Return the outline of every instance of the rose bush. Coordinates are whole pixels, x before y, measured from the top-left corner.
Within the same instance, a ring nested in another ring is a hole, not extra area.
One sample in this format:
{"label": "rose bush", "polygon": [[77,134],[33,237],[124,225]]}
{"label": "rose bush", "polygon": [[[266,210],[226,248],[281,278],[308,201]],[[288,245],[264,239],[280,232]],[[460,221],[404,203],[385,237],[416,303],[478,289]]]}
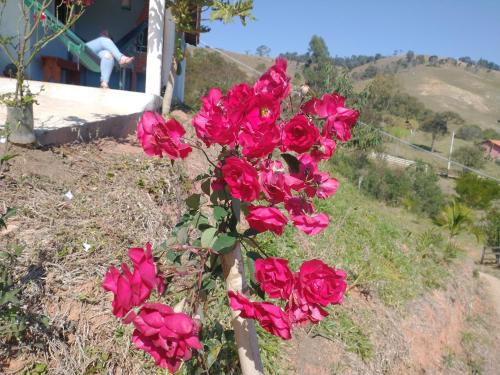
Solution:
{"label": "rose bush", "polygon": [[[193,149],[199,149],[207,160],[208,170],[197,177],[200,189],[185,199],[188,209],[173,230],[175,241],[167,241],[166,258],[169,262],[168,277],[181,280],[182,290],[191,290],[178,311],[160,302],[147,302],[155,289],[159,299],[164,298],[165,281],[154,262],[150,246],[128,250],[133,271],[124,263],[121,271],[111,266],[103,282],[104,289],[113,293],[112,312],[126,324],[133,324],[135,328],[132,339],[136,347],[149,353],[157,365],[174,372],[194,355],[198,357],[196,364],[208,364],[204,354],[210,352],[215,339],[213,334],[204,340],[201,325],[212,288],[211,281],[220,277],[227,277],[229,305],[240,318],[256,320],[267,332],[287,340],[291,339],[294,326],[310,323],[318,323],[329,314],[324,307],[341,303],[346,289],[346,273],[315,259],[303,262],[298,271],[291,271],[286,259],[267,257],[257,244],[258,234],[267,231],[281,236],[289,224],[308,235],[317,235],[328,227],[329,217],[315,208],[313,199],[326,199],[334,195],[338,188],[338,181],[320,169],[318,163],[331,157],[338,142],[348,141],[359,114],[354,110],[346,107],[344,98],[335,93],[323,95],[321,99],[305,97],[309,91],[301,90],[300,107],[293,108],[291,81],[286,74],[287,61],[279,58],[274,65],[258,79],[253,86],[245,83],[233,86],[226,94],[217,88],[210,89],[202,99],[202,107],[191,121],[197,139],[188,139],[184,127],[174,119],[166,120],[158,113],[144,112],[137,129],[138,139],[147,155],[180,159],[186,158]],[[239,244],[254,246],[255,252],[246,261],[254,265],[256,282],[249,289],[255,295],[266,296],[276,302],[253,301],[241,293],[246,281],[243,268],[227,268],[243,263],[233,261],[242,257]],[[216,156],[212,160],[204,149],[214,147]],[[233,284],[228,275],[240,277]],[[247,219],[240,223],[241,212]],[[241,332],[235,337],[242,337],[248,333]],[[210,359],[211,366],[219,362]],[[235,330],[242,326],[234,325]]]}

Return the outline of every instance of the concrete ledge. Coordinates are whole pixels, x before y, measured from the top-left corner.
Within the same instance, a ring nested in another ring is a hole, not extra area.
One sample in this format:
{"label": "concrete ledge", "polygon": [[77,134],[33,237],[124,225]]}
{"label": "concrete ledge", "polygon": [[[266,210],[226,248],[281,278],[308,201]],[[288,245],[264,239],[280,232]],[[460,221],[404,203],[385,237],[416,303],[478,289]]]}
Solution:
{"label": "concrete ledge", "polygon": [[[134,132],[139,118],[143,111],[150,110],[157,110],[161,107],[162,101],[161,97],[155,95],[128,91],[94,88],[90,87],[35,81],[27,81],[32,92],[40,93],[37,97],[38,105],[34,105],[35,132],[38,143],[42,145],[55,145],[72,142],[85,142],[103,137],[123,138]],[[6,78],[0,78],[0,94],[15,91],[15,80]],[[5,106],[0,106],[0,126],[5,123],[6,111]]]}

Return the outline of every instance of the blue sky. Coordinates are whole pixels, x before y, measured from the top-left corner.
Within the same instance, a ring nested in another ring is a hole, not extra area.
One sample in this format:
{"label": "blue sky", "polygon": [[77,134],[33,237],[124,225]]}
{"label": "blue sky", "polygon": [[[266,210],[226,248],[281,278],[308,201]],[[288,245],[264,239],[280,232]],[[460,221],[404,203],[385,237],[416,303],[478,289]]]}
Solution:
{"label": "blue sky", "polygon": [[420,54],[435,54],[448,57],[471,56],[474,60],[482,57],[500,64],[500,0],[338,0],[254,0],[254,14],[258,19],[244,27],[236,19],[232,24],[210,23],[211,32],[202,35],[202,42],[212,46],[239,52],[250,51],[254,53],[257,46],[264,44],[270,47],[273,56],[286,51],[306,52],[310,38],[314,34],[322,36],[327,43],[331,55],[348,56],[355,54],[376,54],[391,55],[395,49],[406,51],[411,49]]}

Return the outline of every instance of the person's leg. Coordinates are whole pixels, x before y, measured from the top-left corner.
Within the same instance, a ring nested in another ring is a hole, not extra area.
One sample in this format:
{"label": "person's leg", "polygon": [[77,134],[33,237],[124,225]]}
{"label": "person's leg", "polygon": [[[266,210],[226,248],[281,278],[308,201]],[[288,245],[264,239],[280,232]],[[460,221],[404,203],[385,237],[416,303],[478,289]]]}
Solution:
{"label": "person's leg", "polygon": [[102,51],[106,50],[110,52],[114,58],[118,61],[124,56],[119,50],[115,44],[110,38],[104,37],[99,37],[95,39],[86,43],[86,44],[94,53],[98,54]]}
{"label": "person's leg", "polygon": [[107,87],[109,83],[109,80],[113,70],[114,65],[113,56],[110,51],[105,50],[101,50],[98,54],[101,60],[100,59],[101,79],[101,86],[103,87]]}

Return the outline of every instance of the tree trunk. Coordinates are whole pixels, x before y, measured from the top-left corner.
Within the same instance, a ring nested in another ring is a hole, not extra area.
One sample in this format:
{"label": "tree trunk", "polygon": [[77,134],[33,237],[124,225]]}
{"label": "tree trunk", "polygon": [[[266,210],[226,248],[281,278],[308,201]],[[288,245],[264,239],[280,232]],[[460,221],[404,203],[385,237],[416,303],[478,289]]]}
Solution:
{"label": "tree trunk", "polygon": [[434,146],[436,137],[433,133],[432,137],[431,146],[431,152],[434,152]]}
{"label": "tree trunk", "polygon": [[172,101],[175,82],[176,73],[177,69],[177,64],[174,57],[171,65],[171,69],[169,73],[162,104],[162,116],[167,117],[170,112],[171,108]]}
{"label": "tree trunk", "polygon": [[[260,355],[254,320],[248,319],[244,319],[239,316],[239,312],[231,310],[232,324],[235,334],[236,345],[238,349],[238,354],[243,375],[263,375],[264,373]],[[243,292],[246,288],[246,283],[241,250],[238,242],[234,250],[227,254],[223,255],[222,260],[222,264],[226,285],[227,291]]]}
{"label": "tree trunk", "polygon": [[[260,355],[254,320],[241,318],[238,312],[231,309],[232,324],[235,334],[236,345],[238,349],[238,354],[243,375],[264,375],[263,367]],[[247,289],[244,267],[240,244],[238,241],[233,251],[222,256],[222,265],[227,291],[243,292]],[[240,201],[234,198],[232,204],[234,214],[238,223],[240,218]]]}

